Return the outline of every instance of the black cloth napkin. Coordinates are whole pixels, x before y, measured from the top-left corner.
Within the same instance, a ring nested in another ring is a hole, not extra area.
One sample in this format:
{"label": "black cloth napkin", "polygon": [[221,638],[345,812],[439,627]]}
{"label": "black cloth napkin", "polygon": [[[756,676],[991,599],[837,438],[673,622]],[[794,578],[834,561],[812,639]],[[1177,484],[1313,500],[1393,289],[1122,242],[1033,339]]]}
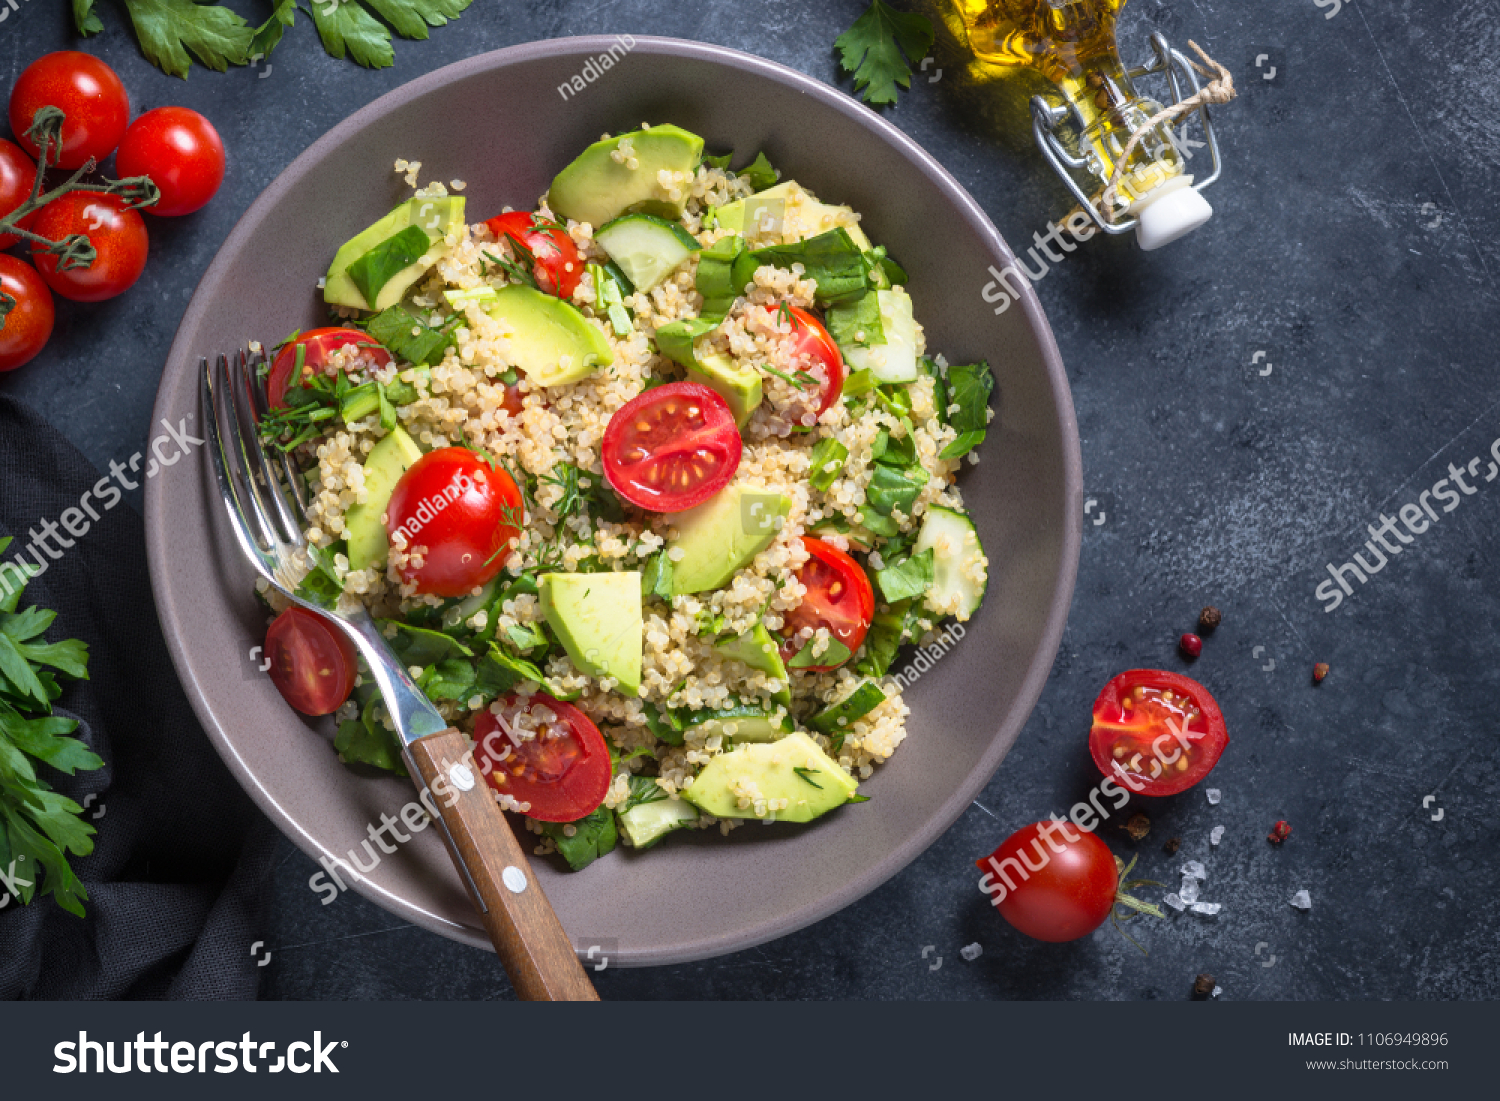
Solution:
{"label": "black cloth napkin", "polygon": [[[70,682],[56,709],[81,721],[77,736],[105,760],[105,768],[68,777],[42,766],[52,787],[81,804],[93,794],[87,815],[97,830],[94,853],[71,861],[89,894],[84,920],[63,911],[48,895],[23,908],[14,899],[0,911],[0,997],[50,999],[174,998],[189,999],[250,999],[257,995],[258,969],[249,952],[263,919],[277,834],[234,781],[195,719],[168,656],[151,594],[142,521],[123,501],[111,509],[25,589],[20,608],[33,604],[59,612],[47,639],[79,638],[89,644],[89,681]],[[0,534],[16,537],[0,560],[11,560],[31,542],[28,531],[72,508],[101,475],[66,439],[25,406],[0,394]]]}

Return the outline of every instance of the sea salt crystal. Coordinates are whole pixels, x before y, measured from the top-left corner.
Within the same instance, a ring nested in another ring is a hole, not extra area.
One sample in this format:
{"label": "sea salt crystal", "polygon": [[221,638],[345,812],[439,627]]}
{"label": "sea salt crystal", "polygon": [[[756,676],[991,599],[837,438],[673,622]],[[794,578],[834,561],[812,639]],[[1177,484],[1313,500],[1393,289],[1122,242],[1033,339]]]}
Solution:
{"label": "sea salt crystal", "polygon": [[1185,901],[1175,893],[1170,893],[1165,897],[1164,902],[1179,912],[1183,911],[1186,907]]}
{"label": "sea salt crystal", "polygon": [[982,947],[977,941],[960,949],[960,954],[963,959],[967,961],[972,961],[978,958],[982,953]]}
{"label": "sea salt crystal", "polygon": [[1206,870],[1201,862],[1194,860],[1190,860],[1185,863],[1182,868],[1182,874],[1185,876],[1190,876],[1200,880],[1206,879]]}
{"label": "sea salt crystal", "polygon": [[1290,900],[1290,904],[1295,907],[1304,910],[1310,910],[1311,904],[1310,893],[1306,890],[1300,890],[1294,894]]}
{"label": "sea salt crystal", "polygon": [[1222,908],[1220,903],[1202,902],[1193,902],[1191,908],[1194,912],[1212,916],[1218,914]]}
{"label": "sea salt crystal", "polygon": [[1225,826],[1216,826],[1211,831],[1210,837],[1211,845],[1218,846],[1220,843],[1226,830]]}
{"label": "sea salt crystal", "polygon": [[1210,788],[1205,790],[1208,802],[1212,805],[1218,805],[1221,799],[1221,789]]}
{"label": "sea salt crystal", "polygon": [[1222,986],[1215,985],[1212,991],[1212,997],[1217,998],[1220,996],[1223,990]]}
{"label": "sea salt crystal", "polygon": [[1199,896],[1199,881],[1191,876],[1183,875],[1179,895],[1183,902],[1190,904],[1196,902]]}

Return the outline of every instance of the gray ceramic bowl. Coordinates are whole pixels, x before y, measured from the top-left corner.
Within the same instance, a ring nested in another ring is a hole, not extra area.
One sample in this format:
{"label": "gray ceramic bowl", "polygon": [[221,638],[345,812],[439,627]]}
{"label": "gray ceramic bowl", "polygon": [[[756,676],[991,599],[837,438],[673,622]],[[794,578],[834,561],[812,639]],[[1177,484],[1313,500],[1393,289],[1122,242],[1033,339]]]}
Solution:
{"label": "gray ceramic bowl", "polygon": [[[715,956],[782,936],[850,904],[902,869],[947,828],[994,773],[1036,701],[1054,658],[1070,602],[1080,542],[1080,454],[1071,396],[1050,329],[1030,289],[999,318],[980,298],[990,264],[1002,268],[1012,256],[980,208],[934,160],[893,126],[840,92],[772,62],[709,45],[641,37],[623,60],[566,102],[557,91],[614,40],[577,38],[527,44],[463,61],[407,84],[356,113],[309,148],[254,203],[221,248],[186,311],[165,369],[154,417],[197,423],[197,358],[325,322],[314,287],[338,245],[405,197],[391,164],[398,156],[423,162],[422,179],[466,180],[470,220],[537,200],[558,170],[598,135],[667,120],[705,136],[710,151],[767,152],[773,163],[827,200],[853,204],[871,235],[903,263],[929,346],[958,363],[985,357],[995,368],[999,411],[977,467],[966,467],[962,485],[992,565],[987,601],[960,644],[911,688],[908,742],[863,788],[873,800],[806,826],[746,826],[725,839],[716,831],[672,838],[647,854],[619,851],[577,875],[539,859],[537,873],[576,946],[605,944],[617,965],[657,965]],[[153,586],[175,664],[210,739],[260,807],[313,859],[344,854],[366,837],[366,826],[414,799],[409,782],[354,775],[331,750],[331,725],[306,721],[290,710],[248,654],[262,639],[267,620],[252,595],[252,575],[230,540],[203,454],[147,482],[146,517]],[[383,862],[354,888],[395,915],[477,947],[489,945],[436,832],[428,829]]]}

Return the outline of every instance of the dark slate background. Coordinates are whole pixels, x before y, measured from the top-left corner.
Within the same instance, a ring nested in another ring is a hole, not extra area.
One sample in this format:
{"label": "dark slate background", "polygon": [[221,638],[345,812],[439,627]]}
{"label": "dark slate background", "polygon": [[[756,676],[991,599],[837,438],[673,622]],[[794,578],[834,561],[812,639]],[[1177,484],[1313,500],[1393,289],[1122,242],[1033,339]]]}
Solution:
{"label": "dark slate background", "polygon": [[[1020,741],[974,807],[918,861],[872,895],[806,931],[734,956],[686,966],[595,974],[604,998],[945,998],[1185,999],[1198,972],[1214,973],[1226,999],[1480,999],[1496,997],[1500,947],[1494,916],[1497,772],[1494,562],[1500,487],[1483,481],[1500,418],[1493,349],[1500,208],[1494,198],[1500,128],[1500,4],[1491,0],[1274,0],[1249,7],[1224,0],[1134,0],[1121,23],[1127,59],[1145,58],[1148,32],[1198,41],[1232,69],[1243,95],[1217,114],[1229,168],[1208,196],[1220,213],[1205,230],[1159,253],[1141,254],[1129,239],[1096,239],[1055,267],[1038,286],[1074,385],[1090,506],[1073,614],[1050,682]],[[587,33],[661,34],[714,42],[762,55],[842,86],[830,44],[863,11],[863,0],[692,5],[664,1],[479,3],[426,42],[398,42],[396,68],[371,73],[325,56],[305,15],[265,67],[168,79],[141,59],[115,5],[103,4],[108,31],[88,46],[121,72],[137,110],[178,102],[208,114],[230,149],[230,180],[208,209],[188,219],[151,220],[151,264],[132,292],[104,305],[59,304],[59,330],[42,357],[0,384],[39,409],[101,467],[144,447],[160,366],[189,295],[229,228],[265,185],[329,126],[396,85],[464,56],[528,40]],[[1137,873],[1171,882],[1186,857],[1208,865],[1202,898],[1224,904],[1217,918],[1182,913],[1133,923],[1148,958],[1108,928],[1069,946],[1041,945],[1018,936],[987,907],[971,863],[1020,825],[1069,808],[1097,779],[1085,749],[1091,700],[1115,671],[1139,665],[1184,669],[1174,643],[1207,602],[1223,609],[1224,623],[1192,670],[1221,701],[1234,741],[1212,779],[1224,801],[1211,808],[1200,789],[1146,806],[1152,830],[1139,844],[1106,827],[1112,848],[1141,857]],[[325,909],[306,883],[316,866],[283,841],[262,994],[274,999],[510,997],[495,957],[405,925],[351,893]],[[1022,132],[1024,99],[967,85],[953,42],[940,36],[933,63],[888,116],[939,158],[1019,246],[1071,205]],[[1362,548],[1367,527],[1479,456],[1477,489],[1330,615],[1313,595],[1326,570]],[[28,0],[0,28],[0,71],[8,81],[39,53],[72,45],[62,3]],[[1264,834],[1283,817],[1295,832],[1279,849]],[[1309,914],[1287,904],[1304,887],[1314,898]],[[1321,687],[1309,681],[1315,660],[1333,666]],[[966,963],[958,949],[977,941],[984,955]],[[269,4],[235,3],[257,22]],[[1216,851],[1207,838],[1215,824],[1228,829]]]}

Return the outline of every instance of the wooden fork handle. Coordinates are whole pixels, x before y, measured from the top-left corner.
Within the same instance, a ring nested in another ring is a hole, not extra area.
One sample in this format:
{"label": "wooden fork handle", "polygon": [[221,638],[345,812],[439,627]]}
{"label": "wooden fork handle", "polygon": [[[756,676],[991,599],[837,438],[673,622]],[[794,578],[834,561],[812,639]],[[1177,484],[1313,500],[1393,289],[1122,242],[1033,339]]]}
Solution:
{"label": "wooden fork handle", "polygon": [[433,797],[452,842],[452,855],[469,888],[500,959],[519,997],[524,1000],[595,1001],[599,999],[570,941],[531,870],[528,860],[487,782],[480,776],[468,751],[467,739],[452,728],[412,743],[408,748],[409,761]]}

